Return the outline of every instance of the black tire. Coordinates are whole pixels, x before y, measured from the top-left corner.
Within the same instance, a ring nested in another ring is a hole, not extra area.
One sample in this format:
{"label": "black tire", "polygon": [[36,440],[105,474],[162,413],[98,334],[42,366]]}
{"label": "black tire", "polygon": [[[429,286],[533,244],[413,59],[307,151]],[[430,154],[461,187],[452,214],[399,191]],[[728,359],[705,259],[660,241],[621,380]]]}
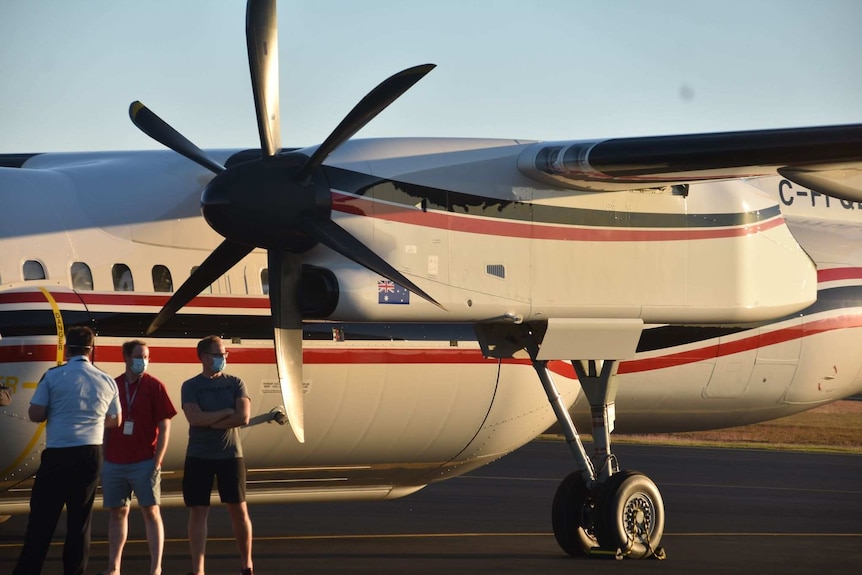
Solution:
{"label": "black tire", "polygon": [[595,515],[596,535],[602,549],[620,549],[624,557],[635,558],[644,558],[652,556],[657,551],[664,530],[665,512],[662,497],[656,485],[645,475],[636,471],[620,471],[609,478],[597,499]]}
{"label": "black tire", "polygon": [[588,555],[590,549],[597,547],[598,543],[593,533],[593,500],[579,471],[573,472],[565,478],[556,491],[552,506],[552,524],[555,537],[560,547],[568,554],[574,556]]}

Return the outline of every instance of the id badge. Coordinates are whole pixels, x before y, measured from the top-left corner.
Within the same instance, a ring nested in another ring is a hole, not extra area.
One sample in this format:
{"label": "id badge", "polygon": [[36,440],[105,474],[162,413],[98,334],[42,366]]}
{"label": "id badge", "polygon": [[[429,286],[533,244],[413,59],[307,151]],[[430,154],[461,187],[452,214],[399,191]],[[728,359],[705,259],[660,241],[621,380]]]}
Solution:
{"label": "id badge", "polygon": [[126,420],[123,424],[123,434],[126,435],[131,435],[133,434],[134,422],[132,421]]}

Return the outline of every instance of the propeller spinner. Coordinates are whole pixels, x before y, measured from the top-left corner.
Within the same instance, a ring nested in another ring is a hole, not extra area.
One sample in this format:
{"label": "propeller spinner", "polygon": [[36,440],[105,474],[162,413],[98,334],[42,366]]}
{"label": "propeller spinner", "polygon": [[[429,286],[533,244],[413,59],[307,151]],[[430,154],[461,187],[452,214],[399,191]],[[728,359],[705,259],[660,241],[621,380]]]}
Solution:
{"label": "propeller spinner", "polygon": [[213,159],[139,102],[131,103],[130,114],[133,123],[147,135],[216,174],[203,192],[201,200],[202,214],[211,227],[225,238],[172,296],[149,326],[148,333],[153,333],[177,312],[256,247],[267,249],[270,284],[269,296],[273,322],[278,375],[285,409],[291,428],[300,442],[304,442],[304,421],[302,399],[302,320],[299,299],[303,253],[320,243],[383,277],[399,284],[442,309],[437,302],[370,249],[331,219],[331,193],[321,165],[329,155],[434,68],[433,64],[421,65],[401,71],[382,82],[359,102],[310,157],[296,152],[278,156],[280,148],[276,0],[248,0],[246,20],[247,44],[253,91],[262,151],[261,158],[226,168]]}

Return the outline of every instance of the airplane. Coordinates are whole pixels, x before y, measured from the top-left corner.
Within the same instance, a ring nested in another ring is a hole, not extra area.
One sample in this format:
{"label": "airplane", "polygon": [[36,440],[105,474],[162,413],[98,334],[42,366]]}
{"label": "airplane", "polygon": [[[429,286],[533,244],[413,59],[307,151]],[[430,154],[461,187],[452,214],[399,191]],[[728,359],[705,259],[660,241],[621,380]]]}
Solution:
{"label": "airplane", "polygon": [[[281,147],[275,0],[249,0],[245,28],[261,149],[201,149],[140,102],[130,104],[130,121],[167,149],[154,151],[0,154],[0,186],[6,214],[0,236],[0,381],[13,389],[12,405],[0,408],[0,516],[28,512],[27,483],[37,471],[45,431],[25,414],[43,371],[62,362],[64,330],[73,325],[91,325],[98,334],[94,363],[112,375],[123,371],[120,345],[131,338],[145,338],[151,349],[150,373],[166,382],[177,406],[181,382],[200,371],[194,345],[203,337],[215,333],[229,341],[229,370],[249,386],[253,417],[242,431],[251,502],[392,500],[491,463],[559,424],[575,465],[556,491],[551,516],[555,538],[567,554],[598,556],[609,551],[628,558],[663,557],[664,505],[659,489],[647,475],[623,468],[611,449],[611,434],[713,429],[766,421],[820,406],[862,391],[862,359],[856,350],[862,326],[862,256],[857,248],[862,230],[862,124],[588,141],[419,138],[352,139],[353,135],[434,69],[429,63],[398,72],[370,91],[320,145],[300,149]],[[181,472],[188,423],[178,416],[163,469],[169,479]],[[180,493],[166,488],[162,505],[182,505]],[[577,429],[592,432],[592,453],[588,454]]]}

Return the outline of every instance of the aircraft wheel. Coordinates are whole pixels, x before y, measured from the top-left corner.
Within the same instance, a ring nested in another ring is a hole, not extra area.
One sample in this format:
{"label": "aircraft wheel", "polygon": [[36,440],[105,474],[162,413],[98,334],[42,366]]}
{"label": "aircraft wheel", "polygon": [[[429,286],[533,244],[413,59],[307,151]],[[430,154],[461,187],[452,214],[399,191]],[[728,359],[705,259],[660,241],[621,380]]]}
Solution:
{"label": "aircraft wheel", "polygon": [[555,538],[562,549],[568,554],[574,556],[580,556],[588,554],[589,550],[599,545],[593,533],[593,499],[585,484],[580,472],[573,472],[565,478],[556,491],[552,506],[552,522]]}
{"label": "aircraft wheel", "polygon": [[635,471],[620,471],[610,477],[597,498],[595,517],[595,532],[600,546],[604,549],[619,549],[624,557],[635,558],[646,558],[655,554],[662,555],[659,545],[664,530],[665,516],[663,501],[659,491],[654,482],[642,473]]}

